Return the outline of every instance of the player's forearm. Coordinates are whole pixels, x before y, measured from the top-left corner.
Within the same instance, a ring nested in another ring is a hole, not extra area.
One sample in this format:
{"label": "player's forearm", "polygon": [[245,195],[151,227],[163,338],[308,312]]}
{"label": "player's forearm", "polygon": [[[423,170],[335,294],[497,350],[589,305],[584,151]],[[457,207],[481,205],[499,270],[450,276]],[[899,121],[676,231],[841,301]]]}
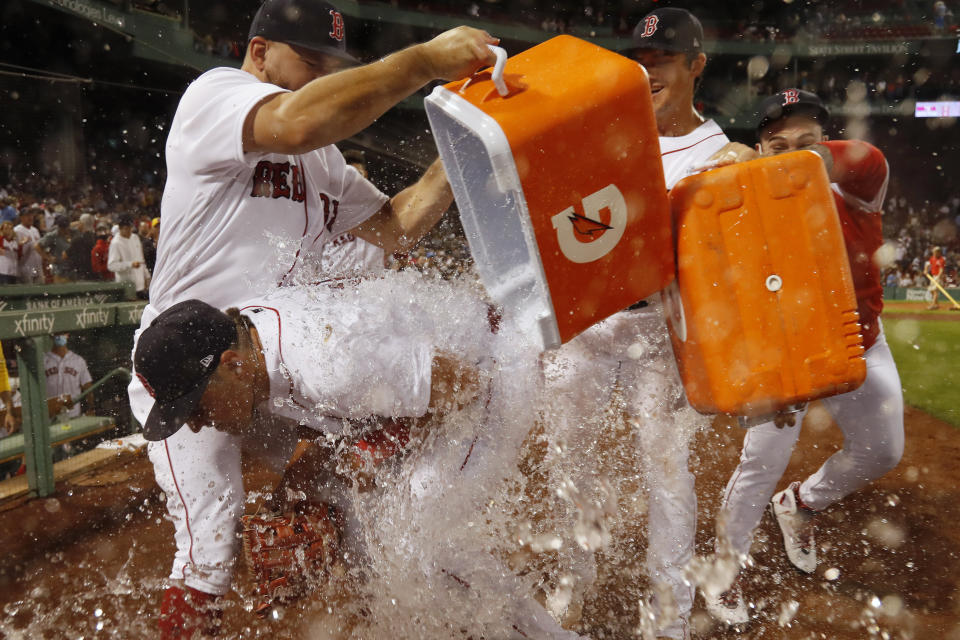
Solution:
{"label": "player's forearm", "polygon": [[814,150],[818,151],[824,158],[830,181],[837,184],[844,191],[864,201],[872,201],[880,191],[884,191],[888,176],[888,169],[886,161],[881,151],[869,143],[858,140],[829,140],[814,146]]}
{"label": "player's forearm", "polygon": [[430,67],[422,51],[423,45],[416,45],[390,55],[374,63],[315,79],[297,91],[278,95],[262,107],[255,118],[252,144],[245,144],[246,151],[268,151],[282,153],[302,153],[341,141],[363,130],[389,109],[413,93],[433,78]]}
{"label": "player's forearm", "polygon": [[427,170],[418,182],[394,196],[375,216],[353,229],[351,233],[382,248],[387,254],[399,251],[406,251],[412,247],[436,224],[452,203],[453,196],[439,157]]}
{"label": "player's forearm", "polygon": [[396,236],[397,246],[388,251],[405,251],[413,247],[428,231],[434,227],[453,202],[453,195],[442,164],[439,157],[427,170],[418,182],[391,198],[391,206],[399,226],[400,233]]}

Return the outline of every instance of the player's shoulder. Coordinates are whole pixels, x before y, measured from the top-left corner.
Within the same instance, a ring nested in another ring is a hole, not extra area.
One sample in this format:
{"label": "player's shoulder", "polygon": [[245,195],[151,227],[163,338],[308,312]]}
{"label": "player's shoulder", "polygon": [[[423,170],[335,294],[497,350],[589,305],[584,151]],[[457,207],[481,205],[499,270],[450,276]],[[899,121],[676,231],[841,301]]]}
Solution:
{"label": "player's shoulder", "polygon": [[196,78],[187,88],[180,102],[180,109],[187,107],[208,105],[211,100],[223,100],[231,89],[261,82],[256,77],[249,73],[240,69],[231,67],[216,67],[205,72]]}
{"label": "player's shoulder", "polygon": [[228,67],[215,67],[203,73],[190,83],[187,90],[195,90],[210,85],[235,84],[241,84],[259,82],[257,78],[251,74],[238,68]]}

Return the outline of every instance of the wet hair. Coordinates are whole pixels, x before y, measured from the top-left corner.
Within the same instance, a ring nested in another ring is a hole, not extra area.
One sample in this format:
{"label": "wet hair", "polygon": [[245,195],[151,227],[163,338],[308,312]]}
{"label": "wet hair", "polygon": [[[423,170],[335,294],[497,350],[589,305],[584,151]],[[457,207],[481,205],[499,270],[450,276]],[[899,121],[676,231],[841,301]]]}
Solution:
{"label": "wet hair", "polygon": [[233,344],[228,347],[229,349],[242,352],[254,350],[254,344],[250,330],[254,327],[250,319],[240,313],[239,309],[235,307],[231,307],[224,312],[233,320],[236,327],[236,333],[237,337]]}

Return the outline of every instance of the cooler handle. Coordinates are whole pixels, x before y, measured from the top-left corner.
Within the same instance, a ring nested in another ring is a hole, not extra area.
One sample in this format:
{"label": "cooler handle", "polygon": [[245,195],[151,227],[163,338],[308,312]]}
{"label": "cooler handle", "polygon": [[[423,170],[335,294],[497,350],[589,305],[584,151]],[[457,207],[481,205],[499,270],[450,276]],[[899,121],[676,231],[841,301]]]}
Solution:
{"label": "cooler handle", "polygon": [[509,90],[504,78],[504,68],[508,56],[505,49],[492,45],[487,45],[491,51],[495,54],[497,59],[492,71],[491,78],[500,96],[505,97],[509,94]]}

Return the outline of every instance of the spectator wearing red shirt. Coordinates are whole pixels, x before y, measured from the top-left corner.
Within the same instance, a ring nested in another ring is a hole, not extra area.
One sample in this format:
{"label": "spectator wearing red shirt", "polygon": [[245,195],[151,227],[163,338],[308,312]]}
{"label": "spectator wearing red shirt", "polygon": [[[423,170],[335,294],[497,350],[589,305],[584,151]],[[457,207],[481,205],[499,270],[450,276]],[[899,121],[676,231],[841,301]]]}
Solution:
{"label": "spectator wearing red shirt", "polygon": [[932,302],[927,308],[931,310],[939,309],[938,301],[939,291],[938,285],[941,283],[945,266],[945,260],[939,247],[935,247],[932,251],[932,255],[924,267],[924,274],[928,274],[932,279],[928,288],[932,295]]}
{"label": "spectator wearing red shirt", "polygon": [[100,279],[110,281],[114,280],[114,274],[107,267],[108,261],[110,238],[111,240],[110,228],[105,225],[101,224],[96,227],[96,241],[91,253],[91,262],[92,270],[95,276]]}

